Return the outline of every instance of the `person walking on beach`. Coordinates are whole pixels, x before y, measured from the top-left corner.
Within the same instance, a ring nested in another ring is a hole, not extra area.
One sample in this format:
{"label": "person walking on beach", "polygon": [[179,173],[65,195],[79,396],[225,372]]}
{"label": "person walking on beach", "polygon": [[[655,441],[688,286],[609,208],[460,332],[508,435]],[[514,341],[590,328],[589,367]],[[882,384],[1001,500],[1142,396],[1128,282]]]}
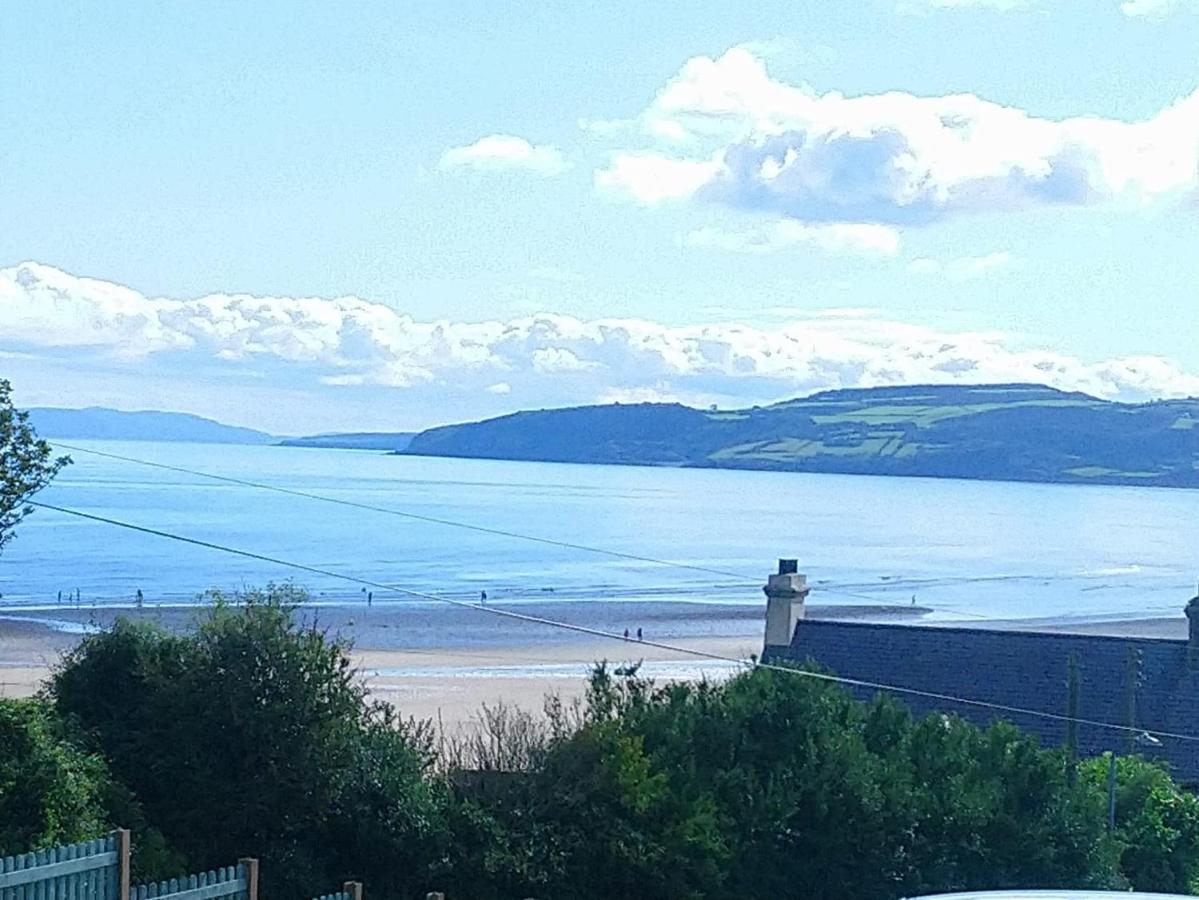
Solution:
{"label": "person walking on beach", "polygon": [[642,628],[638,626],[636,633],[636,637],[638,641],[641,641],[643,638]]}
{"label": "person walking on beach", "polygon": [[629,629],[625,628],[623,633],[623,637],[625,641],[629,640]]}
{"label": "person walking on beach", "polygon": [[139,587],[136,592],[136,605],[139,609],[143,607],[144,601],[144,596],[142,591]]}
{"label": "person walking on beach", "polygon": [[373,601],[373,591],[367,592],[367,597],[368,607],[372,605]]}

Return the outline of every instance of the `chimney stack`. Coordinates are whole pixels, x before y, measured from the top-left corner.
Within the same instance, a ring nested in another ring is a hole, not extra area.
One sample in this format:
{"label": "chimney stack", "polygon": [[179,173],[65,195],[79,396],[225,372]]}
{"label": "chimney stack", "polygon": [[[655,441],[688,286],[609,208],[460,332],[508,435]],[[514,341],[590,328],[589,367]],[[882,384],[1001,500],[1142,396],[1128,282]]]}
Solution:
{"label": "chimney stack", "polygon": [[[804,602],[810,590],[806,582],[806,576],[798,572],[797,559],[780,559],[778,573],[770,575],[763,589],[767,597],[767,607],[765,637],[765,648],[790,646],[798,622],[804,617]],[[1195,613],[1199,616],[1199,602]]]}

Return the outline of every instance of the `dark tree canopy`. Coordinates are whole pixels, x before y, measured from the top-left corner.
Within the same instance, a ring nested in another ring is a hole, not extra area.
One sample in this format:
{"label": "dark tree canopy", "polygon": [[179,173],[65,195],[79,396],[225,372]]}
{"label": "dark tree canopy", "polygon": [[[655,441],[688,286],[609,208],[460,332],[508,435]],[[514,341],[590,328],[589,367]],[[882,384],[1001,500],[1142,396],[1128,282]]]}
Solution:
{"label": "dark tree canopy", "polygon": [[[894,699],[862,704],[837,686],[789,672],[756,670],[716,683],[654,683],[598,666],[579,704],[548,698],[545,721],[492,708],[480,739],[453,747],[371,698],[347,657],[348,644],[305,623],[303,591],[285,584],[229,597],[212,595],[213,606],[193,627],[172,632],[148,622],[125,621],[84,639],[64,660],[46,693],[54,707],[11,706],[0,718],[0,840],[21,845],[71,835],[68,826],[95,830],[99,813],[94,785],[107,765],[106,821],[133,827],[135,869],[156,878],[213,867],[245,854],[261,857],[266,900],[310,897],[348,878],[363,880],[376,900],[408,900],[435,889],[473,900],[611,900],[734,900],[745,897],[865,900],[1003,888],[1133,889],[1180,893],[1199,891],[1199,799],[1174,783],[1164,769],[1133,756],[1118,759],[1115,828],[1108,830],[1108,759],[1077,760],[1001,722],[983,730],[954,716],[915,717]],[[6,744],[25,762],[5,766]],[[4,834],[6,815],[25,829]]]}
{"label": "dark tree canopy", "polygon": [[0,552],[14,536],[16,526],[33,510],[27,503],[30,497],[47,485],[62,467],[70,462],[68,457],[54,457],[50,445],[38,437],[29,422],[27,413],[13,408],[11,400],[11,384],[6,380],[0,378]]}
{"label": "dark tree canopy", "polygon": [[60,714],[80,727],[108,759],[114,775],[132,791],[148,817],[193,870],[212,868],[247,854],[262,858],[264,895],[275,899],[311,896],[352,876],[368,879],[379,896],[424,896],[422,859],[438,859],[439,787],[424,778],[427,760],[419,739],[387,709],[371,703],[348,658],[346,644],[298,621],[293,612],[308,596],[290,585],[274,585],[232,596],[210,593],[212,607],[192,631],[174,634],[150,622],[119,620],[110,630],[88,637],[66,657],[49,688]]}

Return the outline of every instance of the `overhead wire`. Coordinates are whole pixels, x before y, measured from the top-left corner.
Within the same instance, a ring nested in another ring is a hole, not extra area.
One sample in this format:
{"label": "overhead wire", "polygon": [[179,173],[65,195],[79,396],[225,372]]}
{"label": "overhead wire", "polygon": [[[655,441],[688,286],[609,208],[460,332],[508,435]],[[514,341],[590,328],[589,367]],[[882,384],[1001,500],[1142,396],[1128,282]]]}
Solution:
{"label": "overhead wire", "polygon": [[111,459],[236,485],[275,492],[297,497],[434,524],[562,548],[605,555],[626,560],[711,574],[756,583],[761,579],[746,574],[718,568],[658,558],[485,526],[320,494],[313,492],[203,471],[54,441],[54,445],[73,452],[80,452]]}
{"label": "overhead wire", "polygon": [[556,628],[600,638],[654,648],[693,657],[733,664],[746,669],[764,669],[841,685],[885,692],[1052,721],[1071,723],[1120,732],[1186,741],[1199,741],[1199,736],[1096,720],[897,685],[852,678],[751,659],[742,659],[699,649],[643,639],[633,641],[621,634],[508,609],[460,600],[279,558],[264,554],[52,504],[29,500],[26,505],[166,539],[377,589],[533,624]]}
{"label": "overhead wire", "polygon": [[[417,513],[261,482],[55,441],[51,442],[56,446],[67,450],[201,478],[429,523],[602,555],[660,566],[734,578],[746,584],[760,585],[760,577],[730,570],[631,553],[475,524]],[[880,587],[887,590],[938,587],[989,582],[1044,580],[1044,575],[991,575],[984,576],[944,577],[932,579],[910,579],[887,580]],[[886,599],[877,593],[865,593],[872,587],[844,586],[817,581],[808,584],[812,592],[857,599],[879,606],[908,607],[906,603]],[[1091,577],[1085,574],[1063,575],[1052,575],[1054,581],[1085,579]],[[988,619],[992,617],[955,609],[954,614],[969,618]],[[737,587],[717,583],[717,587]]]}
{"label": "overhead wire", "polygon": [[[475,524],[331,496],[324,494],[190,468],[61,442],[53,441],[54,446],[67,450],[176,473],[352,508],[481,533],[607,556],[636,562],[733,578],[756,587],[760,584],[760,577],[719,568],[636,554]],[[879,597],[815,583],[809,588],[819,593],[849,597],[878,605],[906,605]]]}

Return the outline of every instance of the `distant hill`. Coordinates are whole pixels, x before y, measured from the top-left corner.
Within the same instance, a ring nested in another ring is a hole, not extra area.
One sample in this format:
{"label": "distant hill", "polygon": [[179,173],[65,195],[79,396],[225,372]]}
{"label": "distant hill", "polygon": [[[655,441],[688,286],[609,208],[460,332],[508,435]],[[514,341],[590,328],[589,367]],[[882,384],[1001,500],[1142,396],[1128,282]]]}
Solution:
{"label": "distant hill", "polygon": [[129,412],[97,407],[79,409],[49,408],[32,408],[28,410],[31,421],[39,435],[46,438],[174,441],[245,444],[268,444],[276,442],[277,438],[265,433],[251,429],[225,425],[209,419],[185,413],[150,411]]}
{"label": "distant hill", "polygon": [[407,448],[415,433],[409,432],[403,433],[336,433],[284,439],[279,442],[281,446],[296,447],[371,450],[380,451],[401,451]]}
{"label": "distant hill", "polygon": [[913,386],[830,391],[765,407],[728,411],[699,410],[676,404],[611,405],[523,412],[480,422],[434,428],[414,436],[405,454],[569,462],[707,467],[904,476],[924,476],[1050,482],[1199,487],[1199,399],[1122,404],[1030,384],[972,386]]}

